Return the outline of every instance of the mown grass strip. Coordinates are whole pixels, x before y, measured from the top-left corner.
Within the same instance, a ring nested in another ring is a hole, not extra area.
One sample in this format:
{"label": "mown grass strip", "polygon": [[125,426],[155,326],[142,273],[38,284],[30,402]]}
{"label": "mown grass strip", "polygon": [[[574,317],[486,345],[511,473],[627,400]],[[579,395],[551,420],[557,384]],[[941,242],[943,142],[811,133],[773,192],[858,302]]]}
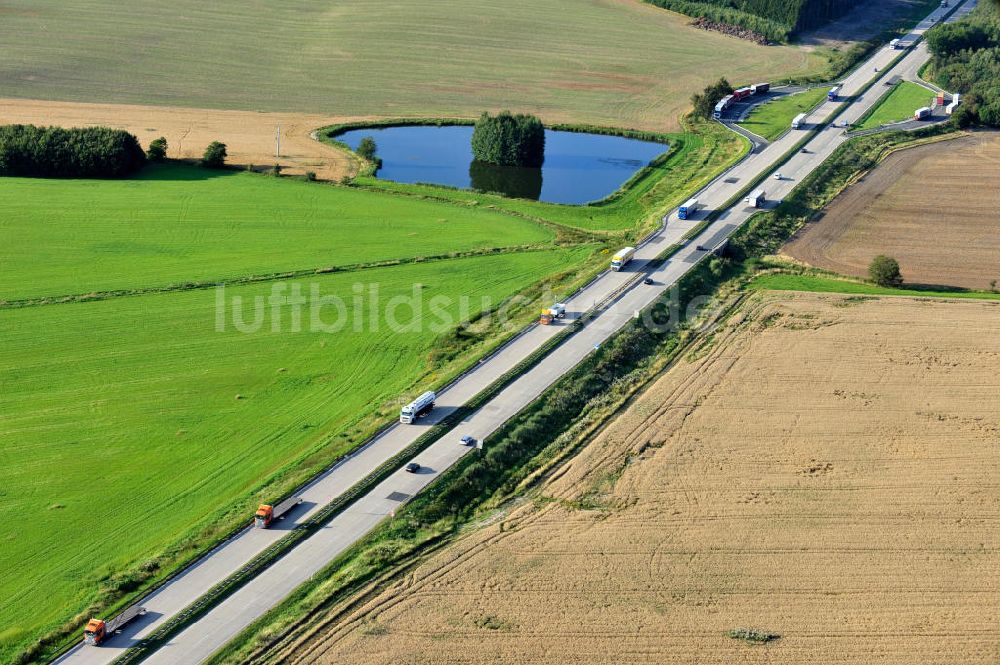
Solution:
{"label": "mown grass strip", "polygon": [[807,90],[783,96],[763,103],[755,107],[745,120],[736,124],[770,141],[775,140],[790,130],[790,124],[794,117],[803,112],[810,113],[826,99],[827,86],[818,86]]}
{"label": "mown grass strip", "polygon": [[224,279],[187,282],[156,287],[106,291],[22,299],[18,300],[0,300],[0,309],[9,309],[75,302],[86,302],[99,301],[116,298],[215,288],[221,285],[234,286],[264,282],[296,279],[317,275],[325,275],[344,272],[352,272],[413,264],[501,254],[511,254],[542,251],[550,251],[553,247],[546,245],[522,245],[524,246],[495,247],[464,251],[451,252],[447,254],[396,259],[373,262],[313,268]]}
{"label": "mown grass strip", "polygon": [[786,272],[762,274],[749,283],[748,288],[759,290],[796,291],[906,297],[950,298],[1000,300],[1000,292],[978,291],[962,289],[944,290],[933,288],[923,288],[911,287],[895,288],[881,287],[871,283],[848,279],[838,276],[827,276]]}
{"label": "mown grass strip", "polygon": [[925,106],[929,106],[930,101],[934,94],[930,89],[909,81],[902,81],[868,110],[858,121],[855,125],[859,130],[873,129],[892,123],[912,119],[916,109]]}

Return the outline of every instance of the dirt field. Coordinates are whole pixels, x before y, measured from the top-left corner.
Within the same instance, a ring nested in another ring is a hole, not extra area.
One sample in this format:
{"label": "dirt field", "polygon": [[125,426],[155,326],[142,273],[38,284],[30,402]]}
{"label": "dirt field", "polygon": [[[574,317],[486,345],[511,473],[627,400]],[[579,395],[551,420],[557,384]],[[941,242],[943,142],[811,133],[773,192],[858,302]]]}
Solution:
{"label": "dirt field", "polygon": [[1000,275],[1000,193],[995,182],[1000,162],[1000,132],[982,132],[960,139],[896,152],[859,183],[838,197],[820,220],[807,226],[783,249],[784,253],[813,265],[853,276],[867,276],[868,263],[878,254],[887,254],[899,260],[905,281],[912,283],[987,289]]}
{"label": "dirt field", "polygon": [[[711,343],[668,372],[544,488],[544,499],[527,504],[444,550],[350,618],[325,627],[293,653],[274,654],[295,663],[672,663],[899,663],[997,663],[1000,653],[994,618],[1000,602],[1000,495],[997,471],[1000,458],[1000,304],[771,293],[757,296],[722,327]],[[766,645],[750,645],[723,634],[738,627],[758,628],[781,636]]]}
{"label": "dirt field", "polygon": [[[347,173],[353,164],[345,154],[310,138],[310,133],[317,128],[342,121],[346,118],[297,113],[272,113],[132,105],[98,104],[9,99],[0,99],[0,124],[17,123],[70,126],[102,125],[126,129],[136,135],[145,147],[151,139],[161,136],[167,137],[170,157],[200,158],[206,145],[216,139],[227,144],[230,163],[242,165],[253,164],[260,168],[270,168],[276,161],[286,168],[285,173],[299,175],[311,170],[321,179],[336,179]],[[281,158],[275,159],[276,133],[279,123],[281,128]]]}
{"label": "dirt field", "polygon": [[920,0],[877,0],[860,3],[844,16],[823,26],[799,36],[796,42],[803,45],[819,45],[840,48],[852,42],[865,40],[876,36],[888,27],[897,24],[915,11],[922,16],[930,12],[933,7],[922,9]]}

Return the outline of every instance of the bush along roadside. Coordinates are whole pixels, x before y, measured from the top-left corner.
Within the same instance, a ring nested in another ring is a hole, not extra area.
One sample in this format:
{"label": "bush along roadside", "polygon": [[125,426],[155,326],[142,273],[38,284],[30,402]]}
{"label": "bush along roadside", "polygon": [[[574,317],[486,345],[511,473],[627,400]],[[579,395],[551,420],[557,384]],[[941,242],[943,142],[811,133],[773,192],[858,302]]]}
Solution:
{"label": "bush along roadside", "polygon": [[[211,663],[279,663],[285,649],[344,616],[427,556],[460,535],[462,528],[524,491],[538,471],[575,451],[615,410],[674,359],[696,335],[685,324],[668,331],[651,330],[637,322],[630,325],[487,440],[483,454],[469,454],[385,523],[334,561],[323,573],[265,616],[214,657]],[[938,126],[912,133],[898,132],[855,139],[844,145],[773,212],[759,214],[735,234],[730,244],[731,257],[704,260],[679,282],[675,302],[683,308],[697,296],[712,294],[717,298],[740,289],[751,278],[763,257],[772,253],[843,188],[893,150],[914,141],[937,140],[946,130]],[[661,301],[654,306],[653,321],[662,322],[667,315],[667,302]]]}

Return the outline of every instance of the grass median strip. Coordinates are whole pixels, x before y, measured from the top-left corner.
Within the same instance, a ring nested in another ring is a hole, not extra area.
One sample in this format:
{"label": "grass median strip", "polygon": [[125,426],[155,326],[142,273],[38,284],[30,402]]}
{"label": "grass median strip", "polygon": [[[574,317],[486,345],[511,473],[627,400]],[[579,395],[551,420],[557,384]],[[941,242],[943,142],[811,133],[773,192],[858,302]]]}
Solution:
{"label": "grass median strip", "polygon": [[825,85],[796,93],[783,96],[766,102],[754,108],[746,119],[738,125],[768,140],[773,141],[790,129],[792,119],[801,113],[809,112],[825,99],[828,88]]}
{"label": "grass median strip", "polygon": [[887,124],[913,119],[915,110],[919,108],[929,106],[934,96],[933,92],[927,88],[909,81],[903,81],[898,84],[860,119],[856,126],[856,130],[863,130],[877,128]]}

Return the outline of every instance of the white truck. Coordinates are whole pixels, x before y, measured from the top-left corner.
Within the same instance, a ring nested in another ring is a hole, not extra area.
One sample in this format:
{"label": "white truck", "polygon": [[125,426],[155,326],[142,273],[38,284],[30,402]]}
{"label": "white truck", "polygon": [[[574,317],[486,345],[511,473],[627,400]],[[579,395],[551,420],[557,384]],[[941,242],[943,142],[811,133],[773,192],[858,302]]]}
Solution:
{"label": "white truck", "polygon": [[755,208],[762,208],[766,201],[766,192],[762,189],[758,189],[748,196],[745,201],[748,206]]}
{"label": "white truck", "polygon": [[914,115],[914,120],[923,120],[929,118],[931,115],[932,111],[930,107],[922,107],[915,110]]}
{"label": "white truck", "polygon": [[791,128],[795,130],[802,129],[806,126],[807,113],[800,113],[792,120],[791,124]]}
{"label": "white truck", "polygon": [[619,271],[633,258],[636,251],[634,247],[625,247],[613,256],[610,266],[613,271]]}
{"label": "white truck", "polygon": [[552,324],[554,320],[565,318],[566,312],[566,306],[562,303],[556,303],[548,308],[542,309],[539,322],[543,325],[548,325]]}
{"label": "white truck", "polygon": [[678,214],[677,212],[678,219],[685,220],[690,219],[699,210],[704,207],[697,198],[691,198],[678,208]]}
{"label": "white truck", "polygon": [[410,403],[402,407],[400,414],[400,422],[403,424],[409,424],[413,423],[419,418],[427,414],[434,408],[434,404],[436,397],[435,393],[431,391],[427,391]]}
{"label": "white truck", "polygon": [[955,93],[952,98],[951,102],[947,106],[945,110],[947,115],[952,115],[953,113],[960,103],[960,93]]}

